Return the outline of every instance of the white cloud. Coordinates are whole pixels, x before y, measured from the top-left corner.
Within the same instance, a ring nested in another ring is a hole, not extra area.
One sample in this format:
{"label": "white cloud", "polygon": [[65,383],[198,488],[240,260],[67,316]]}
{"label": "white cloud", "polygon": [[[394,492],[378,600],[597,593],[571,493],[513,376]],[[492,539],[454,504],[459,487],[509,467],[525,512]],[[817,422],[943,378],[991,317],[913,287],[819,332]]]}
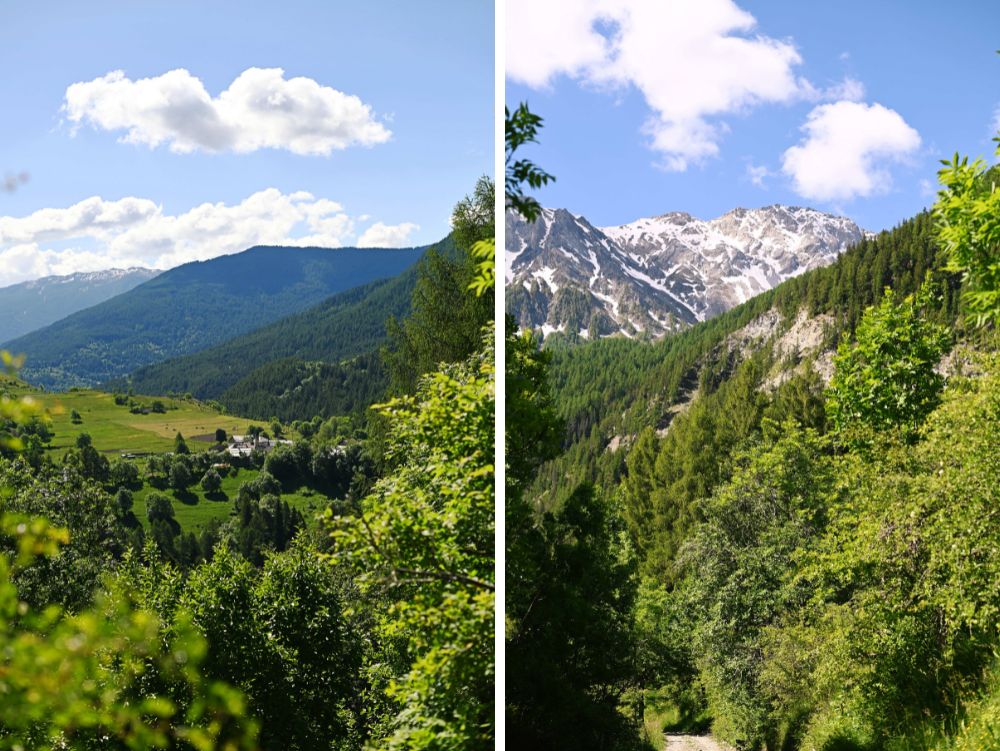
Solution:
{"label": "white cloud", "polygon": [[408,238],[411,233],[419,229],[418,225],[411,223],[403,223],[396,225],[386,225],[380,222],[376,222],[361,235],[356,244],[360,247],[374,247],[378,248],[393,247],[403,247],[408,244]]}
{"label": "white cloud", "polygon": [[65,208],[45,208],[23,217],[0,216],[0,287],[47,275],[134,266],[165,269],[189,262],[242,251],[256,244],[333,247],[348,245],[391,247],[407,246],[409,235],[419,227],[411,223],[388,226],[377,221],[357,236],[357,225],[368,220],[350,216],[339,203],[300,190],[287,195],[273,188],[256,192],[237,204],[205,203],[173,216],[149,199],[130,197],[110,201],[95,196]]}
{"label": "white cloud", "polygon": [[829,101],[860,101],[865,98],[866,90],[863,83],[847,76],[844,80],[824,90],[822,98]]}
{"label": "white cloud", "polygon": [[783,152],[782,170],[792,178],[795,190],[804,197],[824,201],[839,201],[886,192],[891,186],[891,177],[885,166],[888,162],[901,160],[918,149],[921,142],[919,134],[896,112],[879,104],[867,104],[849,101],[819,105],[810,112],[802,129],[806,134],[803,141]]}
{"label": "white cloud", "polygon": [[716,119],[768,102],[787,102],[815,94],[813,87],[796,77],[793,69],[803,61],[792,43],[755,33],[756,20],[730,0],[549,0],[541,4],[532,0],[510,0],[507,5],[507,75],[511,80],[542,89],[562,74],[596,87],[615,89],[634,86],[641,92],[653,113],[644,127],[652,147],[663,154],[666,169],[684,170],[689,164],[717,154],[724,125]]}
{"label": "white cloud", "polygon": [[85,123],[107,131],[126,131],[122,141],[155,147],[166,143],[172,152],[187,153],[195,151],[247,153],[264,148],[285,149],[301,155],[323,155],[355,145],[370,146],[388,141],[392,133],[374,118],[371,107],[358,98],[304,77],[285,79],[281,68],[249,68],[239,75],[218,97],[211,97],[200,80],[185,69],[175,69],[156,77],[131,81],[121,70],[90,81],[71,84],[66,90],[63,111],[75,126]]}
{"label": "white cloud", "polygon": [[759,188],[766,189],[765,179],[774,175],[768,167],[761,165],[755,165],[749,162],[746,167],[746,177],[752,184]]}

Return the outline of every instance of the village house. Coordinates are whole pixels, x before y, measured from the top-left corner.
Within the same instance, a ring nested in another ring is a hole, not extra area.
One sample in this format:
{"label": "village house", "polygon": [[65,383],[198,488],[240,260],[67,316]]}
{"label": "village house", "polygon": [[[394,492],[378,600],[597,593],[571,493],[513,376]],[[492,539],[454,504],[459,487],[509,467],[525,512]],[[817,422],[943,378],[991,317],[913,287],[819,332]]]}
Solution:
{"label": "village house", "polygon": [[266,454],[279,445],[292,445],[294,441],[281,439],[272,439],[258,435],[256,436],[249,435],[245,436],[239,435],[231,435],[230,442],[227,450],[230,455],[236,457],[248,457],[254,451],[259,451]]}

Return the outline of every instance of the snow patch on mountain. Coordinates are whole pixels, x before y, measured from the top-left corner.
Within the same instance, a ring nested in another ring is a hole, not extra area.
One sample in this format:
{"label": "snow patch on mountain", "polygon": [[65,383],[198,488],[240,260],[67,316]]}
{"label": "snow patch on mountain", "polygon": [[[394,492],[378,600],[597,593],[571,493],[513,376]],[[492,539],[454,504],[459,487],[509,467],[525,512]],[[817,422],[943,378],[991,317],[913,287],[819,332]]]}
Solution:
{"label": "snow patch on mountain", "polygon": [[850,219],[809,208],[777,205],[754,209],[738,208],[707,222],[683,212],[672,212],[616,226],[599,228],[564,209],[544,209],[532,224],[510,211],[506,219],[507,247],[505,276],[508,286],[508,309],[524,327],[550,331],[586,331],[589,336],[661,336],[712,317],[806,271],[831,263],[839,254],[868,235]]}

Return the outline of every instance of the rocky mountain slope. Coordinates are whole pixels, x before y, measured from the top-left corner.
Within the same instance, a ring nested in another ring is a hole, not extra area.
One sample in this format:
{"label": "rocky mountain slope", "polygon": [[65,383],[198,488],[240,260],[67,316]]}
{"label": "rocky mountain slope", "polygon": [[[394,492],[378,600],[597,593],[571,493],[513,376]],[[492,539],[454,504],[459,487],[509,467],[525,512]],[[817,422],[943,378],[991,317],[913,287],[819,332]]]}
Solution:
{"label": "rocky mountain slope", "polygon": [[49,276],[0,288],[0,342],[4,342],[48,325],[67,316],[126,292],[156,276],[160,271],[142,268],[129,268],[90,272],[83,272],[61,276]]}
{"label": "rocky mountain slope", "polygon": [[541,329],[544,334],[560,331],[590,337],[615,334],[660,336],[711,318],[803,272],[832,263],[840,253],[867,235],[852,220],[807,208],[775,205],[757,209],[736,209],[708,222],[678,211],[614,227],[599,228],[564,209],[544,209],[537,220],[530,224],[511,212],[506,219],[507,244],[506,265],[507,307],[523,327]]}

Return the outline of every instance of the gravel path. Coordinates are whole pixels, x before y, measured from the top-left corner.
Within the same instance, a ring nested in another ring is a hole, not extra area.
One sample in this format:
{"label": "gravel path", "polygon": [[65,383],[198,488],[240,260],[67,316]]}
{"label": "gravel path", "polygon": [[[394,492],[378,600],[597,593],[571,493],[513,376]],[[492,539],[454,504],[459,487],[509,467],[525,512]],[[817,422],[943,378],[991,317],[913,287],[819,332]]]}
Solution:
{"label": "gravel path", "polygon": [[665,735],[666,740],[665,751],[733,751],[731,747],[716,740],[709,736],[670,734]]}

